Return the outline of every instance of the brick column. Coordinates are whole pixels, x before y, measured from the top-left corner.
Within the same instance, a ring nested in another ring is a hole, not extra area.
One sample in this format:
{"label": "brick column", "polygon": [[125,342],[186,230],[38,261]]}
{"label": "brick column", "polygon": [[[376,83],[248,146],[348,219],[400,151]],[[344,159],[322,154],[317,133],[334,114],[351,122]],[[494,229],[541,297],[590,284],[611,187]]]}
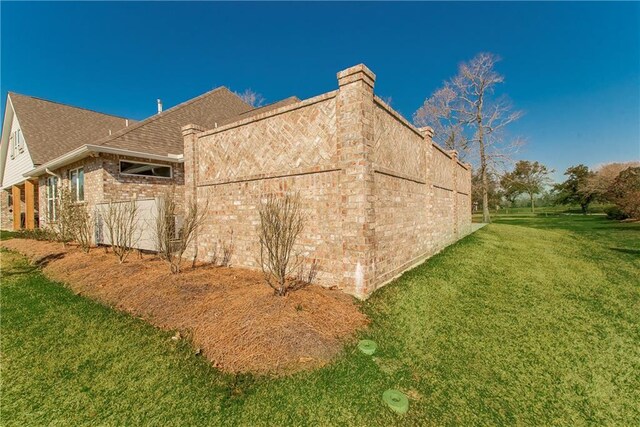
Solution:
{"label": "brick column", "polygon": [[20,187],[14,185],[12,186],[13,212],[13,230],[19,230],[21,227],[21,191]]}
{"label": "brick column", "polygon": [[375,220],[373,187],[374,183],[374,172],[370,157],[373,144],[373,113],[374,109],[373,92],[375,74],[362,64],[341,71],[337,74],[339,89],[337,97],[337,130],[339,161],[342,170],[340,183],[343,249],[343,285],[346,291],[360,298],[367,296],[375,287]]}
{"label": "brick column", "polygon": [[185,191],[185,202],[187,203],[191,198],[196,196],[197,180],[197,167],[198,163],[196,146],[197,134],[206,130],[202,127],[194,124],[189,124],[182,127],[182,133],[184,140],[184,169]]}
{"label": "brick column", "polygon": [[[186,209],[191,200],[195,199],[198,203],[198,208],[204,208],[197,199],[197,178],[198,172],[197,141],[197,134],[206,131],[203,127],[193,124],[189,124],[181,128],[184,141],[184,191],[185,193],[183,198],[185,206],[181,208]],[[187,249],[184,258],[192,258],[195,254],[197,257],[197,250],[199,246],[198,232],[193,238],[192,249]]]}
{"label": "brick column", "polygon": [[33,230],[35,227],[35,185],[33,181],[27,180],[25,183],[25,225],[26,229]]}
{"label": "brick column", "polygon": [[425,223],[428,229],[429,239],[429,253],[435,252],[435,246],[433,242],[435,241],[434,196],[434,192],[433,183],[434,179],[433,156],[433,140],[434,132],[433,128],[427,126],[418,129],[423,133],[425,148],[425,164],[424,179],[425,183],[426,202],[424,207],[425,211]]}
{"label": "brick column", "polygon": [[452,150],[448,152],[451,154],[451,162],[453,170],[453,204],[452,202],[453,210],[453,217],[455,222],[453,224],[453,236],[456,241],[460,236],[460,218],[458,206],[458,153],[456,150]]}

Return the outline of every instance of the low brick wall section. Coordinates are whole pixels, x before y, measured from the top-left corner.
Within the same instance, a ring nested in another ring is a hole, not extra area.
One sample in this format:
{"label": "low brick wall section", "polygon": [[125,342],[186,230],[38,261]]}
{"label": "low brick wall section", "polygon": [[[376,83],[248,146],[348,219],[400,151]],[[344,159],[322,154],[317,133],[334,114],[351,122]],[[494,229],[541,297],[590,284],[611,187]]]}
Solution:
{"label": "low brick wall section", "polygon": [[326,285],[336,285],[357,297],[365,297],[403,271],[469,232],[471,220],[470,185],[471,177],[470,166],[458,162],[456,154],[444,151],[433,143],[431,129],[418,130],[372,93],[376,75],[362,65],[338,73],[339,90],[325,94],[209,131],[192,124],[183,128],[185,143],[185,200],[195,197],[201,207],[207,207],[207,218],[195,243],[198,258],[204,261],[220,255],[223,246],[233,246],[232,264],[259,269],[259,207],[268,194],[294,192],[300,193],[306,225],[296,250],[309,259],[320,260],[319,283]]}

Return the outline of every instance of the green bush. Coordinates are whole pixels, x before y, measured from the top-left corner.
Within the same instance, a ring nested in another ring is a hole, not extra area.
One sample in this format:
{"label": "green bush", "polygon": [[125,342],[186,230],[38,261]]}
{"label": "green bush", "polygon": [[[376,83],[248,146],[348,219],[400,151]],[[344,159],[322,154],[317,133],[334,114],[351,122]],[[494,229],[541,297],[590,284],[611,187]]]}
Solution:
{"label": "green bush", "polygon": [[608,219],[619,220],[627,219],[629,216],[624,212],[617,206],[611,206],[604,209]]}

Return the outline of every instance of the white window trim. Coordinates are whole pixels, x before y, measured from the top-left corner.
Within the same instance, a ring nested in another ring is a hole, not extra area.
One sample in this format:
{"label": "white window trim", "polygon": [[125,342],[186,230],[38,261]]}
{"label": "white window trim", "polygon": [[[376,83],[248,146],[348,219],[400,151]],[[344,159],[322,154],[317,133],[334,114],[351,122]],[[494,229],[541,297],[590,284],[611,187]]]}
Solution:
{"label": "white window trim", "polygon": [[[119,174],[125,176],[129,176],[149,179],[147,178],[158,179],[173,179],[173,166],[169,164],[161,164],[146,162],[136,161],[132,160],[120,159],[119,162]],[[122,173],[122,162],[137,164],[143,165],[163,167],[168,167],[170,171],[170,177],[154,176],[148,176],[137,174]]]}
{"label": "white window trim", "polygon": [[24,141],[24,136],[20,128],[15,131],[16,135],[16,138],[15,138],[17,146],[18,152],[19,153],[23,153],[25,144]]}
{"label": "white window trim", "polygon": [[[71,192],[73,183],[72,180],[72,172],[76,171],[77,172],[76,176],[79,177],[79,171],[83,169],[83,189],[85,185],[84,180],[85,175],[84,172],[84,167],[79,167],[77,168],[69,169],[68,171],[69,189]],[[79,195],[79,191],[80,187],[77,182],[76,187],[76,191],[75,198],[73,201],[78,203],[82,203],[85,201],[84,196],[84,190],[83,192],[83,196],[82,200],[80,200]]]}
{"label": "white window trim", "polygon": [[10,136],[9,137],[9,147],[10,155],[11,159],[15,159],[16,155],[15,144],[16,144],[15,139],[15,132],[11,132]]}
{"label": "white window trim", "polygon": [[[46,191],[47,213],[47,218],[46,218],[48,222],[56,222],[58,218],[57,217],[57,205],[58,181],[57,177],[50,177],[52,176],[46,178]],[[54,188],[55,186],[55,191],[50,191],[51,181],[55,183]],[[53,213],[49,211],[49,202],[53,201],[52,205],[53,209]],[[51,197],[51,192],[53,194]]]}

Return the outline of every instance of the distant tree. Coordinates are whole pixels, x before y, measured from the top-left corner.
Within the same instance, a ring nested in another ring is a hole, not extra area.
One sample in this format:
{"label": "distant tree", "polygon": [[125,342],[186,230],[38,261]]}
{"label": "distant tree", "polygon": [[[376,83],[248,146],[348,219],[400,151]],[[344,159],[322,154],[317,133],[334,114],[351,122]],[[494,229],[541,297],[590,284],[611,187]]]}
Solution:
{"label": "distant tree", "polygon": [[483,222],[490,222],[489,201],[490,174],[496,165],[504,162],[521,143],[520,139],[510,140],[505,137],[505,127],[522,116],[522,112],[514,111],[507,97],[494,97],[495,87],[504,82],[504,77],[495,71],[495,64],[500,60],[496,55],[489,53],[480,53],[468,62],[460,64],[457,75],[432,95],[414,115],[415,122],[419,125],[427,124],[435,128],[436,134],[440,133],[436,140],[446,147],[460,151],[461,157],[468,155],[476,159],[481,180],[483,215]]}
{"label": "distant tree", "polygon": [[534,198],[536,194],[540,194],[544,188],[550,181],[549,176],[553,171],[537,161],[534,162],[523,160],[517,162],[513,171],[505,174],[501,180],[514,192],[518,192],[521,194],[528,194],[530,199],[531,211],[535,213],[535,207]]}
{"label": "distant tree", "polygon": [[568,177],[563,183],[557,184],[554,187],[557,194],[556,202],[562,204],[580,204],[583,215],[587,213],[589,205],[597,198],[597,193],[587,185],[594,174],[587,166],[581,164],[576,166],[572,166],[567,169],[564,175]]}
{"label": "distant tree", "polygon": [[626,217],[640,219],[640,167],[629,167],[621,172],[614,180],[609,189],[608,194],[609,198],[620,210]]}
{"label": "distant tree", "polygon": [[513,175],[510,173],[506,173],[501,176],[500,180],[501,192],[502,197],[507,201],[507,208],[514,206],[517,199],[522,193],[522,189],[513,179]]}
{"label": "distant tree", "polygon": [[263,105],[266,99],[260,94],[250,89],[246,89],[245,91],[241,92],[235,92],[235,94],[241,98],[245,102],[253,107],[259,107]]}
{"label": "distant tree", "polygon": [[640,162],[627,162],[623,163],[610,163],[602,165],[596,169],[595,173],[589,177],[586,183],[586,190],[595,194],[598,199],[603,202],[612,202],[609,191],[615,180],[621,172],[631,167],[640,167]]}
{"label": "distant tree", "polygon": [[[489,206],[495,210],[499,207],[501,200],[501,196],[500,187],[498,182],[493,174],[490,174],[488,182],[489,182],[488,194]],[[471,186],[472,190],[472,206],[482,206],[483,197],[481,175],[476,171],[472,176]]]}

